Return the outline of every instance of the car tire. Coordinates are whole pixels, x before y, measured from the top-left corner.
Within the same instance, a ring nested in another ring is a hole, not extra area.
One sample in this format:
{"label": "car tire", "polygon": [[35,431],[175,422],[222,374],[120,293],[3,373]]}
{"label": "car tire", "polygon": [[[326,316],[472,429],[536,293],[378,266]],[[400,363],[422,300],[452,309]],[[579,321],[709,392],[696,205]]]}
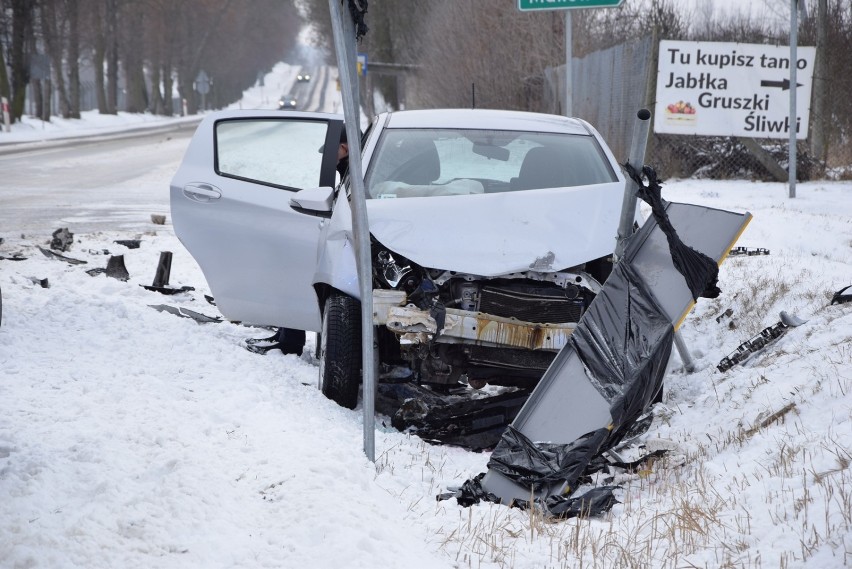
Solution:
{"label": "car tire", "polygon": [[326,298],[322,319],[322,330],[320,334],[320,350],[319,365],[320,387],[323,394],[343,407],[354,409],[357,405],[362,363],[361,305],[359,301],[347,295],[334,291]]}

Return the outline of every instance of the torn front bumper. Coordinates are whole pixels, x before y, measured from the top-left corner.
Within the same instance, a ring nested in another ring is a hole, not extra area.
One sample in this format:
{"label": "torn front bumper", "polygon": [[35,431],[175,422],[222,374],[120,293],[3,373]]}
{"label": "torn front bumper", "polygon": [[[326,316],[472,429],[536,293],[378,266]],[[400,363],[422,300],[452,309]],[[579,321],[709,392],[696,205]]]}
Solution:
{"label": "torn front bumper", "polygon": [[373,293],[373,325],[383,325],[399,336],[400,345],[409,346],[432,342],[475,345],[486,347],[498,347],[557,352],[565,345],[576,327],[576,323],[545,324],[529,322],[478,312],[450,308],[446,309],[443,325],[440,329],[437,320],[429,312],[408,303],[405,292],[376,289]]}

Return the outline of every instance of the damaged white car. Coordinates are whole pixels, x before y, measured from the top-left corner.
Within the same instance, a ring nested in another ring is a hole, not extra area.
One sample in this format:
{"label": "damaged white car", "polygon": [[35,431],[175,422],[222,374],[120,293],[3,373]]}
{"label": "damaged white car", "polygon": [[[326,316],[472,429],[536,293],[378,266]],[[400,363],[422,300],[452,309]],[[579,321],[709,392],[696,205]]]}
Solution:
{"label": "damaged white car", "polygon": [[[487,110],[427,110],[386,113],[375,118],[361,141],[372,249],[374,309],[380,380],[409,381],[438,387],[500,385],[533,387],[562,346],[609,273],[624,191],[624,179],[617,161],[597,131],[583,120],[531,113]],[[177,235],[202,269],[221,313],[231,320],[319,332],[320,384],[324,394],[350,409],[357,405],[361,372],[360,307],[347,179],[336,183],[337,150],[343,125],[341,115],[271,111],[225,111],[208,115],[199,127],[171,184],[172,217]]]}

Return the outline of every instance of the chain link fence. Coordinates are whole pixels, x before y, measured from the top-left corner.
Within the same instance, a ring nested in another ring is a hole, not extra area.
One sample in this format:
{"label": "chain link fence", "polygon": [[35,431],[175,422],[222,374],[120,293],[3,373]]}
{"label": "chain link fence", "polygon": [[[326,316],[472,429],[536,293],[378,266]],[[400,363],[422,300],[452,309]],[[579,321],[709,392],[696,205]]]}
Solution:
{"label": "chain link fence", "polygon": [[[589,122],[598,130],[610,146],[619,162],[627,161],[636,113],[642,107],[654,111],[658,45],[654,37],[647,38],[596,52],[572,61],[573,107],[572,114]],[[758,181],[787,181],[788,138],[778,139],[659,134],[651,133],[644,162],[654,166],[663,178],[745,179]],[[827,74],[814,78],[825,81],[820,89],[814,88],[814,98],[822,94],[824,101],[816,107],[824,110],[818,115],[811,103],[809,138],[797,143],[797,178],[803,181],[817,179],[852,179],[852,140],[846,130],[848,121],[837,119],[843,109],[831,103],[852,92],[852,74]],[[541,111],[564,115],[565,90],[565,65],[545,70]],[[814,129],[823,129],[816,134],[822,142],[815,141]]]}

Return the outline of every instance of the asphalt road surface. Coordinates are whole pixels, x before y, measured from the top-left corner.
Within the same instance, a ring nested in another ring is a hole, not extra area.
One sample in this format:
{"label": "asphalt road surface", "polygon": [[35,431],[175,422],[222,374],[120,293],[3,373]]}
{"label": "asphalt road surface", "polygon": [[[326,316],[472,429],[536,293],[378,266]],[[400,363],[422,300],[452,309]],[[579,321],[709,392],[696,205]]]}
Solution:
{"label": "asphalt road surface", "polygon": [[196,125],[190,124],[171,127],[167,132],[161,130],[118,137],[105,137],[10,147],[0,148],[0,237],[34,239],[49,236],[59,227],[66,227],[73,233],[104,231],[141,232],[151,227],[151,214],[169,214],[169,181],[179,165]]}

